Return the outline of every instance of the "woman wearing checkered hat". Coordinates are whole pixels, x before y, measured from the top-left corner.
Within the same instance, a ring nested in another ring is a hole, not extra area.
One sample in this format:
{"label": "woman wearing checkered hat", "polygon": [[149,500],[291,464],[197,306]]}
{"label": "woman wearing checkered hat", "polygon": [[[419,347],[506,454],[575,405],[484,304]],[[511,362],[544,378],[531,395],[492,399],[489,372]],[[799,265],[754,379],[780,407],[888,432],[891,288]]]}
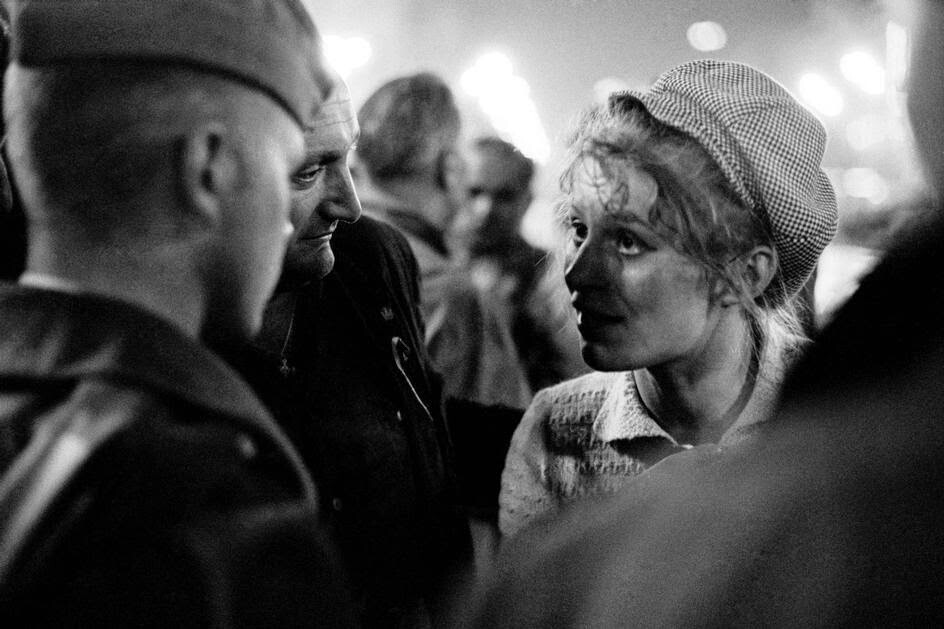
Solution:
{"label": "woman wearing checkered hat", "polygon": [[565,254],[565,276],[583,340],[583,358],[596,372],[542,391],[535,398],[513,437],[502,479],[499,526],[505,536],[585,495],[612,491],[673,452],[697,446],[718,448],[741,439],[769,415],[785,370],[805,341],[794,296],[811,274],[819,254],[835,233],[837,219],[834,193],[820,166],[826,142],[824,127],[773,79],[746,65],[713,60],[689,62],[664,74],[648,91],[618,93],[583,116],[570,140],[569,163],[561,178],[563,216],[568,230]]}

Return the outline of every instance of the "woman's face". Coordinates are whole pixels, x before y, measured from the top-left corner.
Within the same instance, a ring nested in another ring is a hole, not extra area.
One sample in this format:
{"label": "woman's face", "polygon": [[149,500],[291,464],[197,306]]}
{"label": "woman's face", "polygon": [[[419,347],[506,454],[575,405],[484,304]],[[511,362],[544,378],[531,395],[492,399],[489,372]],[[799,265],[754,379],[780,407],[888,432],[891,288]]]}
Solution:
{"label": "woman's face", "polygon": [[717,321],[719,307],[713,304],[704,269],[693,260],[675,249],[647,218],[657,195],[657,185],[653,178],[641,170],[629,167],[618,184],[605,179],[599,163],[587,158],[578,169],[568,203],[567,223],[569,227],[565,258],[566,268],[565,280],[570,291],[583,341],[582,355],[589,366],[606,371],[637,369],[693,359],[706,344]]}

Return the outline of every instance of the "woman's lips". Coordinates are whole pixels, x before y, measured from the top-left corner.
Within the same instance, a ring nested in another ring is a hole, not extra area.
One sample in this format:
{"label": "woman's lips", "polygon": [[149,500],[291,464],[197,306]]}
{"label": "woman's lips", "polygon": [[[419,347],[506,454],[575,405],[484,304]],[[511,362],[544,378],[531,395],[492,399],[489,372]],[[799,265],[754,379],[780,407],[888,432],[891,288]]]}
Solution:
{"label": "woman's lips", "polygon": [[585,336],[606,327],[611,326],[621,321],[621,317],[614,315],[593,310],[585,309],[577,309],[577,323],[579,331]]}

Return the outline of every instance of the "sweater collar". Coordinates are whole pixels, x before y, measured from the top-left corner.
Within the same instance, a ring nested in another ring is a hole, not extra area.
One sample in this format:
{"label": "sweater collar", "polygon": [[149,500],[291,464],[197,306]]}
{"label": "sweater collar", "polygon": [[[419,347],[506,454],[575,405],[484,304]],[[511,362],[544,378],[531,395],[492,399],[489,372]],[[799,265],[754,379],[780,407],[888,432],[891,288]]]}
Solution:
{"label": "sweater collar", "polygon": [[[619,373],[617,385],[609,388],[593,424],[593,431],[596,438],[608,442],[646,437],[662,437],[677,445],[681,445],[655,421],[641,399],[632,372]],[[777,401],[786,366],[786,353],[780,343],[770,342],[764,350],[759,371],[751,395],[744,408],[719,441],[719,445],[730,445],[739,441],[759,423],[769,418]]]}

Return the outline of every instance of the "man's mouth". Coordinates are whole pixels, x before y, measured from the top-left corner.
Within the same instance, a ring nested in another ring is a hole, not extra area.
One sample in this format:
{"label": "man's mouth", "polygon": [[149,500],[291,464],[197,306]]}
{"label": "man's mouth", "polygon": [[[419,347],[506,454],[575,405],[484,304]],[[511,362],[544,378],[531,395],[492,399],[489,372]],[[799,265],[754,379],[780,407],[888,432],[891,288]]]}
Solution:
{"label": "man's mouth", "polygon": [[326,241],[330,240],[333,234],[333,230],[328,231],[312,235],[306,235],[301,238],[301,240],[310,241]]}

